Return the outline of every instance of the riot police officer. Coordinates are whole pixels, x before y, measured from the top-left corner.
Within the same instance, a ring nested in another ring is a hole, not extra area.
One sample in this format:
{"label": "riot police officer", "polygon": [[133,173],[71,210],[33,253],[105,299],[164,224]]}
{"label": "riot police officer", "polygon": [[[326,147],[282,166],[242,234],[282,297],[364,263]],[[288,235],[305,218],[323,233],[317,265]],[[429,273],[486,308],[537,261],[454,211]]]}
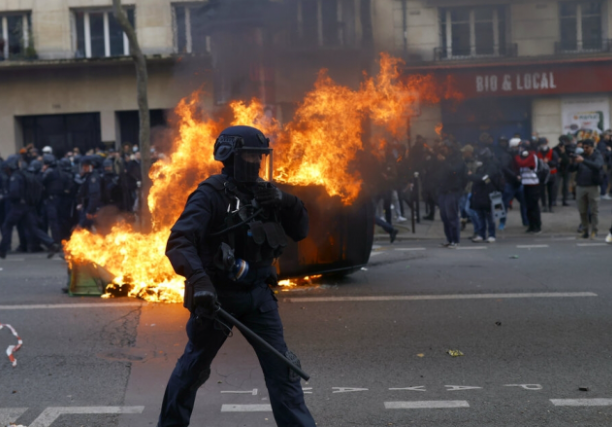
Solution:
{"label": "riot police officer", "polygon": [[63,185],[62,178],[60,174],[55,157],[51,154],[43,154],[42,181],[45,188],[45,197],[43,203],[43,207],[51,234],[56,243],[61,243],[62,235],[60,221],[61,198],[63,194]]}
{"label": "riot police officer", "polygon": [[35,177],[26,175],[28,172],[21,170],[21,161],[18,155],[13,155],[8,158],[4,165],[5,171],[9,177],[8,191],[6,195],[11,204],[11,208],[2,227],[2,240],[0,243],[0,258],[5,258],[11,242],[10,236],[14,227],[23,219],[27,234],[43,243],[49,249],[49,258],[59,251],[60,247],[50,237],[39,228],[37,222],[36,207],[40,202],[40,198],[42,195],[42,185],[37,187],[38,183]]}
{"label": "riot police officer", "polygon": [[101,206],[101,181],[99,173],[93,168],[96,161],[92,156],[87,156],[81,159],[81,168],[80,175],[82,182],[79,188],[77,196],[79,215],[79,225],[84,228],[91,228],[96,214]]}
{"label": "riot police officer", "polygon": [[[167,244],[166,253],[176,272],[186,278],[185,305],[192,313],[186,327],[189,341],[171,376],[164,397],[158,427],[188,426],[197,390],[209,378],[211,362],[229,334],[228,328],[216,320],[214,313],[218,304],[290,359],[295,356],[288,349],[283,336],[283,327],[279,316],[277,301],[268,285],[276,283],[276,270],[272,264],[287,244],[287,236],[298,242],[308,234],[308,216],[302,201],[259,178],[260,170],[271,152],[268,139],[257,129],[244,126],[234,126],[224,130],[215,143],[214,152],[215,160],[223,162],[222,174],[209,177],[189,196],[185,209],[173,228]],[[277,362],[272,355],[252,343],[263,370],[276,423],[280,426],[314,427],[315,423],[305,404],[300,381],[287,367]]]}

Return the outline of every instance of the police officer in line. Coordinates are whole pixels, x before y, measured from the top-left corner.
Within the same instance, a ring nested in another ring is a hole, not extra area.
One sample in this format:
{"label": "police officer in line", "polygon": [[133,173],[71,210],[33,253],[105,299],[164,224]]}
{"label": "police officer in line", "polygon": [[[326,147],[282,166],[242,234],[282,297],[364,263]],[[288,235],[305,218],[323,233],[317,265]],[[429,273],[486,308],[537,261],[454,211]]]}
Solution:
{"label": "police officer in line", "polygon": [[104,206],[114,206],[119,209],[120,209],[122,202],[122,198],[121,189],[119,181],[119,176],[115,171],[114,163],[112,159],[106,159],[103,163],[103,170],[101,178],[102,204]]}
{"label": "police officer in line", "polygon": [[62,182],[62,193],[60,199],[58,212],[60,223],[61,236],[62,240],[67,239],[70,237],[72,230],[78,223],[78,219],[76,215],[76,196],[78,188],[73,172],[74,167],[70,159],[64,158],[59,161],[57,169],[60,175]]}
{"label": "police officer in line", "polygon": [[[288,349],[283,336],[283,328],[276,299],[269,285],[277,284],[276,271],[273,262],[282,252],[287,243],[287,235],[295,241],[303,240],[308,234],[308,215],[302,201],[259,178],[260,169],[271,152],[268,139],[257,129],[244,126],[235,126],[224,130],[214,144],[214,159],[223,162],[223,173],[209,177],[189,196],[185,209],[173,228],[168,241],[166,253],[176,272],[186,278],[185,307],[192,312],[186,328],[189,341],[170,378],[164,397],[158,427],[188,426],[198,388],[209,378],[211,363],[233,326],[218,321],[213,315],[218,304],[290,359],[298,360]],[[284,365],[277,362],[273,355],[251,343],[256,351],[264,374],[272,408],[278,426],[314,427],[315,423],[305,404],[299,378]]]}
{"label": "police officer in line", "polygon": [[43,203],[43,207],[51,234],[55,243],[60,244],[62,240],[62,234],[60,222],[60,214],[63,191],[63,183],[60,171],[55,158],[52,154],[43,154],[42,181],[45,188],[45,197]]}
{"label": "police officer in line", "polygon": [[8,191],[6,197],[10,202],[11,207],[2,227],[2,240],[0,243],[0,258],[4,259],[8,250],[10,249],[11,236],[13,229],[23,219],[27,235],[32,238],[36,239],[45,245],[49,251],[49,257],[51,257],[60,250],[60,246],[54,242],[51,238],[38,227],[36,208],[40,201],[40,197],[42,194],[42,185],[38,189],[35,177],[26,175],[29,174],[21,169],[21,160],[19,155],[12,155],[4,163],[4,169],[9,178]]}
{"label": "police officer in line", "polygon": [[102,204],[101,197],[101,179],[98,171],[93,168],[96,161],[92,156],[86,156],[81,159],[80,180],[81,183],[77,195],[77,209],[79,212],[79,225],[84,228],[90,229],[93,225],[95,216]]}

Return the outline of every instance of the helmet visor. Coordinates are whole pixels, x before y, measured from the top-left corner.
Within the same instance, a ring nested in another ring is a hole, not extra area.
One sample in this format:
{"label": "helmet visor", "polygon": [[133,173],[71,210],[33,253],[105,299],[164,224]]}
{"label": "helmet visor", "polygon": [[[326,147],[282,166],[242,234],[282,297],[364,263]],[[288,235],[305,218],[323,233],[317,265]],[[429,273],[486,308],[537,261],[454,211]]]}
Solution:
{"label": "helmet visor", "polygon": [[272,149],[266,148],[261,148],[243,147],[235,151],[234,160],[234,177],[239,182],[256,182],[260,178],[267,180],[272,180]]}

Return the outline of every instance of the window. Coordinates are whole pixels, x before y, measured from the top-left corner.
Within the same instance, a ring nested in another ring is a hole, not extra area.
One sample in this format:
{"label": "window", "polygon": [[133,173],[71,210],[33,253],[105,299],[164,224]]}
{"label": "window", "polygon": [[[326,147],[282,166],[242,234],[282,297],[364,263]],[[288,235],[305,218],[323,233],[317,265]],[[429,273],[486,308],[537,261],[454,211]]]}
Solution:
{"label": "window", "polygon": [[27,52],[31,45],[31,31],[30,33],[31,24],[30,13],[19,12],[21,13],[0,14],[0,60],[23,57],[27,56]]}
{"label": "window", "polygon": [[305,46],[321,46],[330,47],[355,45],[356,41],[355,28],[355,2],[351,0],[297,0],[296,16],[297,22],[294,37],[294,44]]}
{"label": "window", "polygon": [[[127,37],[114,17],[113,12],[108,10],[87,10],[83,11],[75,11],[73,14],[74,48],[76,58],[86,58],[120,56],[129,55],[129,43]],[[134,13],[134,9],[126,9],[127,17],[133,27],[135,24]]]}
{"label": "window", "polygon": [[592,1],[590,2],[566,2],[560,3],[560,30],[561,35],[560,46],[560,51],[597,51],[603,48],[602,2],[598,1]]}
{"label": "window", "polygon": [[499,56],[508,54],[506,42],[505,9],[501,7],[479,7],[475,8],[441,8],[440,14],[442,33],[442,48],[440,54],[441,58],[453,58],[487,56]]}
{"label": "window", "polygon": [[61,154],[73,150],[74,147],[78,147],[83,154],[90,149],[99,147],[101,140],[100,113],[81,113],[79,114],[71,114],[28,116],[19,117],[22,129],[24,145],[32,144],[40,150],[47,145],[53,147],[55,153]]}
{"label": "window", "polygon": [[211,5],[182,5],[174,7],[175,33],[175,51],[180,54],[191,53],[201,54],[202,53],[209,53],[211,43],[209,34],[207,32],[207,27],[206,23],[209,18],[207,16],[211,9]]}

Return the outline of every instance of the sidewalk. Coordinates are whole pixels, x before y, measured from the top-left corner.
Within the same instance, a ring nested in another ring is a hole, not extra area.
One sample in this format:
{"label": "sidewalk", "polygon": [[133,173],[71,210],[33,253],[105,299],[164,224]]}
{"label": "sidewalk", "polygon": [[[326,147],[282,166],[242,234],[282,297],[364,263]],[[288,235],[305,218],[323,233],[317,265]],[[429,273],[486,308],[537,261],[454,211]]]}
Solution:
{"label": "sidewalk", "polygon": [[[553,208],[554,213],[542,213],[542,236],[552,237],[577,236],[576,231],[580,223],[580,219],[575,200],[570,200],[567,207],[558,206]],[[395,241],[406,240],[436,239],[442,242],[446,241],[438,208],[434,221],[428,221],[421,219],[421,222],[416,224],[416,233],[412,233],[409,208],[405,210],[409,221],[393,224],[400,232]],[[515,201],[513,210],[509,210],[505,231],[496,230],[496,239],[502,239],[509,237],[515,237],[526,236],[526,227],[522,226],[518,202]],[[598,239],[604,239],[609,231],[612,221],[612,201],[601,200],[599,208],[599,224]],[[375,242],[388,242],[389,235],[377,226],[375,230]],[[473,236],[473,225],[469,223],[461,234],[461,239],[466,241]],[[422,211],[421,218],[425,215]]]}

